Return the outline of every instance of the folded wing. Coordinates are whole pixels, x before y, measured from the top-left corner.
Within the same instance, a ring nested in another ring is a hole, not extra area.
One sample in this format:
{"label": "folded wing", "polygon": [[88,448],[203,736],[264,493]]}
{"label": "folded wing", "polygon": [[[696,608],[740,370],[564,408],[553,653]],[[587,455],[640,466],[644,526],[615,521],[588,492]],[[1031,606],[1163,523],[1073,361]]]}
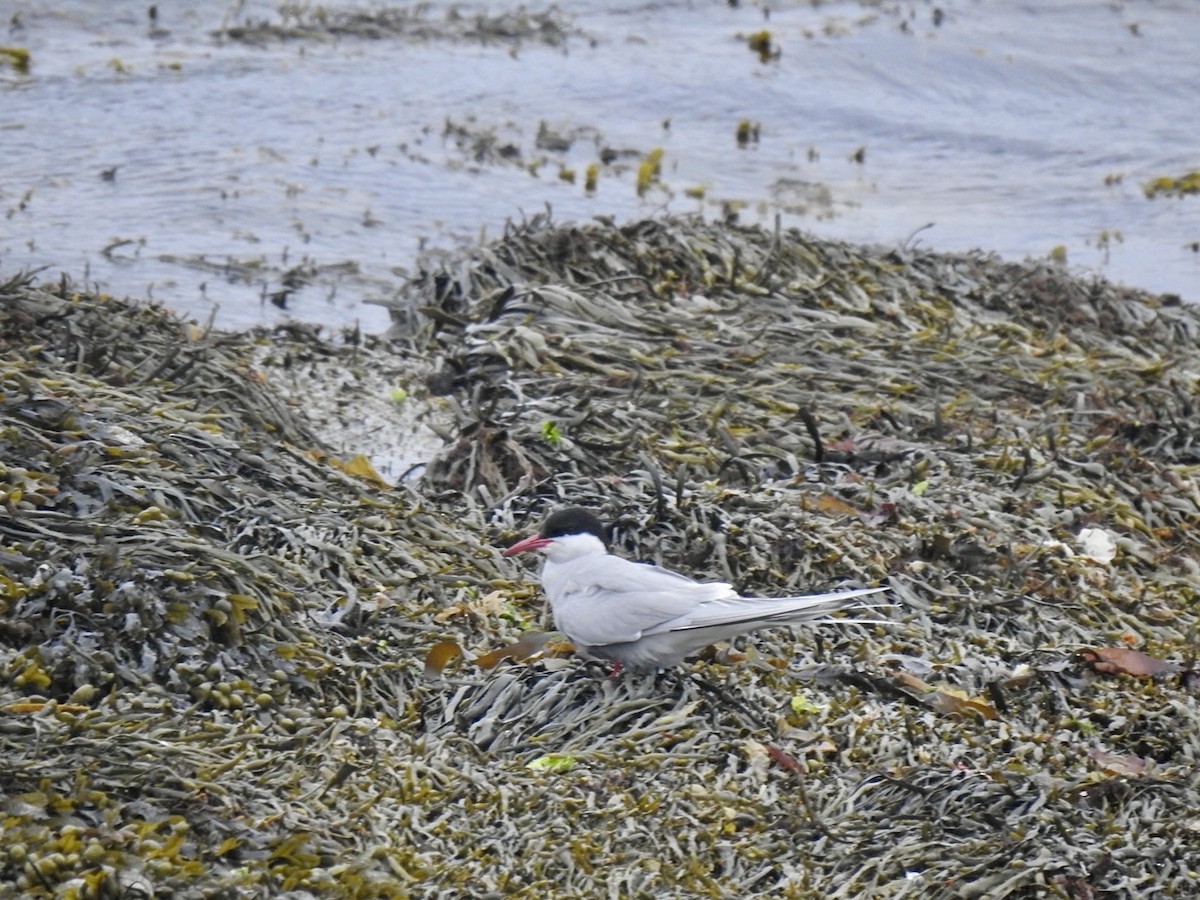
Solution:
{"label": "folded wing", "polygon": [[887,592],[887,587],[876,587],[785,598],[749,598],[736,595],[717,597],[700,604],[676,619],[662,622],[658,628],[647,629],[647,633],[694,630],[728,626],[737,630],[755,625],[780,624],[820,620],[835,612],[849,608],[869,608],[880,604],[863,603],[858,598]]}
{"label": "folded wing", "polygon": [[686,617],[708,603],[738,597],[730,585],[721,583],[701,583],[665,569],[607,555],[574,562],[567,578],[556,578],[546,571],[542,579],[552,602],[556,626],[577,641],[592,646],[635,641],[646,632],[658,629],[664,623]]}

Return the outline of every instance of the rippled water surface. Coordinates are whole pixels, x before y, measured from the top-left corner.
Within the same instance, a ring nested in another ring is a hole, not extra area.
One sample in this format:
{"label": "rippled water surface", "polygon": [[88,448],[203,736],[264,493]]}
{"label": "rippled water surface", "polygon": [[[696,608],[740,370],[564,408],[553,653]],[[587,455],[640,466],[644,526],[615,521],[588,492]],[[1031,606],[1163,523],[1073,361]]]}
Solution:
{"label": "rippled water surface", "polygon": [[[290,20],[270,3],[161,2],[154,22],[143,4],[25,2],[7,5],[0,45],[30,50],[28,73],[0,61],[0,278],[34,266],[90,280],[110,292],[157,299],[197,318],[237,327],[289,318],[382,330],[388,316],[365,300],[389,296],[422,251],[497,234],[507,222],[551,210],[556,221],[692,212],[798,226],[821,235],[888,244],[914,240],[945,251],[981,247],[1014,259],[1065,248],[1069,265],[1148,289],[1200,299],[1200,196],[1147,199],[1142,188],[1149,179],[1200,170],[1200,126],[1194,98],[1200,79],[1200,5],[1193,2],[957,2],[901,4],[842,2],[729,5],[725,2],[567,4],[549,17],[572,31],[564,44],[418,34],[242,42],[217,34],[225,26]],[[660,181],[639,197],[635,188],[639,161],[655,147],[663,150]],[[765,29],[778,56],[764,61],[748,47],[747,36]],[[404,4],[322,3],[325,12],[404,8]],[[757,126],[758,139],[740,147],[734,136],[742,121]],[[448,6],[430,3],[422,18],[445,24]],[[584,189],[587,165],[599,166],[595,191]],[[497,2],[481,8],[494,17],[519,7]]]}

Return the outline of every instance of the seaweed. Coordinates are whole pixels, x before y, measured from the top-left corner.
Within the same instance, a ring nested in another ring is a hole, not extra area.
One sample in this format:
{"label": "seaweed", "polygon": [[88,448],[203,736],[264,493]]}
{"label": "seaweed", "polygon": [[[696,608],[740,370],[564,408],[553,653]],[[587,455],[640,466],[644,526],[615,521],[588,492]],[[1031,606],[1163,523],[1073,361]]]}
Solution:
{"label": "seaweed", "polygon": [[1178,177],[1162,176],[1152,179],[1143,186],[1143,190],[1147,198],[1152,199],[1159,196],[1171,196],[1182,197],[1186,195],[1200,193],[1200,171],[1192,171]]}
{"label": "seaweed", "polygon": [[[232,335],[186,323],[163,311],[17,275],[0,286],[0,793],[3,797],[0,881],[24,896],[319,894],[344,897],[554,895],[873,897],[1190,895],[1199,860],[1193,818],[1200,798],[1194,673],[1200,456],[1193,436],[1200,318],[1191,307],[1033,262],[850,246],[805,235],[683,220],[555,225],[540,216],[487,244],[425,266],[395,300],[392,340],[337,342],[300,329]],[[886,580],[897,604],[888,620],[765,632],[657,676],[611,676],[554,643],[533,575],[498,551],[550,508],[589,505],[611,521],[616,551],[766,594]],[[335,396],[352,407],[378,384],[339,376],[327,394],[310,388],[321,373],[410,366],[402,407],[429,406],[446,441],[419,479],[388,484],[344,446]]]}
{"label": "seaweed", "polygon": [[293,3],[280,5],[278,20],[252,20],[224,25],[215,35],[219,38],[237,43],[260,44],[294,41],[318,42],[349,39],[362,40],[402,39],[427,42],[453,40],[517,46],[527,42],[560,47],[579,34],[565,15],[555,7],[539,10],[522,9],[496,14],[474,12],[457,5],[451,6],[440,16],[433,16],[429,3],[341,10],[305,3]]}

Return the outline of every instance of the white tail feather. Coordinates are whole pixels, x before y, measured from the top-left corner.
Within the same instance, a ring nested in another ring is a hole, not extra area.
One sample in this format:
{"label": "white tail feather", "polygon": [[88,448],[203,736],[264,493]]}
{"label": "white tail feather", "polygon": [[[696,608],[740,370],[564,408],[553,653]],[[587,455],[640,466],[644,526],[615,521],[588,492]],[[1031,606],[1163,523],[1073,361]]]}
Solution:
{"label": "white tail feather", "polygon": [[849,608],[859,609],[888,607],[894,605],[886,603],[861,603],[857,598],[885,592],[888,588],[879,587],[788,598],[756,598],[732,597],[709,600],[701,604],[693,611],[677,620],[666,622],[661,627],[645,632],[691,630],[753,623],[780,624],[820,620],[834,612]]}

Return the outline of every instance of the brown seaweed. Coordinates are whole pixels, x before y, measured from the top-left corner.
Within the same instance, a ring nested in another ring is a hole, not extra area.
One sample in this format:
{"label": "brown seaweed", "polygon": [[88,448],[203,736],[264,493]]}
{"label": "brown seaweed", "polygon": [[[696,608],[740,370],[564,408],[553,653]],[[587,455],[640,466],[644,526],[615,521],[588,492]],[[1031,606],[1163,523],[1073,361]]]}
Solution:
{"label": "brown seaweed", "polygon": [[[229,335],[190,326],[158,310],[17,277],[0,286],[0,751],[1,881],[25,896],[321,894],[346,897],[547,895],[883,897],[1190,895],[1200,860],[1193,818],[1200,799],[1194,680],[1200,458],[1193,438],[1200,316],[1179,302],[1073,276],[1050,264],[855,247],[790,233],[668,220],[622,226],[530,224],[416,277],[396,302],[396,343],[326,344],[296,333]],[[898,604],[886,626],[867,622],[763,634],[664,676],[611,678],[595,666],[559,656],[486,668],[458,661],[426,680],[425,658],[443,640],[491,663],[525,633],[549,626],[531,573],[496,549],[560,503],[591,505],[613,522],[618,552],[769,594],[887,580]],[[336,465],[321,434],[335,415],[298,389],[285,364],[390,365],[418,358],[429,380],[406,399],[440,407],[447,443],[420,481],[388,487],[357,465]]]}

